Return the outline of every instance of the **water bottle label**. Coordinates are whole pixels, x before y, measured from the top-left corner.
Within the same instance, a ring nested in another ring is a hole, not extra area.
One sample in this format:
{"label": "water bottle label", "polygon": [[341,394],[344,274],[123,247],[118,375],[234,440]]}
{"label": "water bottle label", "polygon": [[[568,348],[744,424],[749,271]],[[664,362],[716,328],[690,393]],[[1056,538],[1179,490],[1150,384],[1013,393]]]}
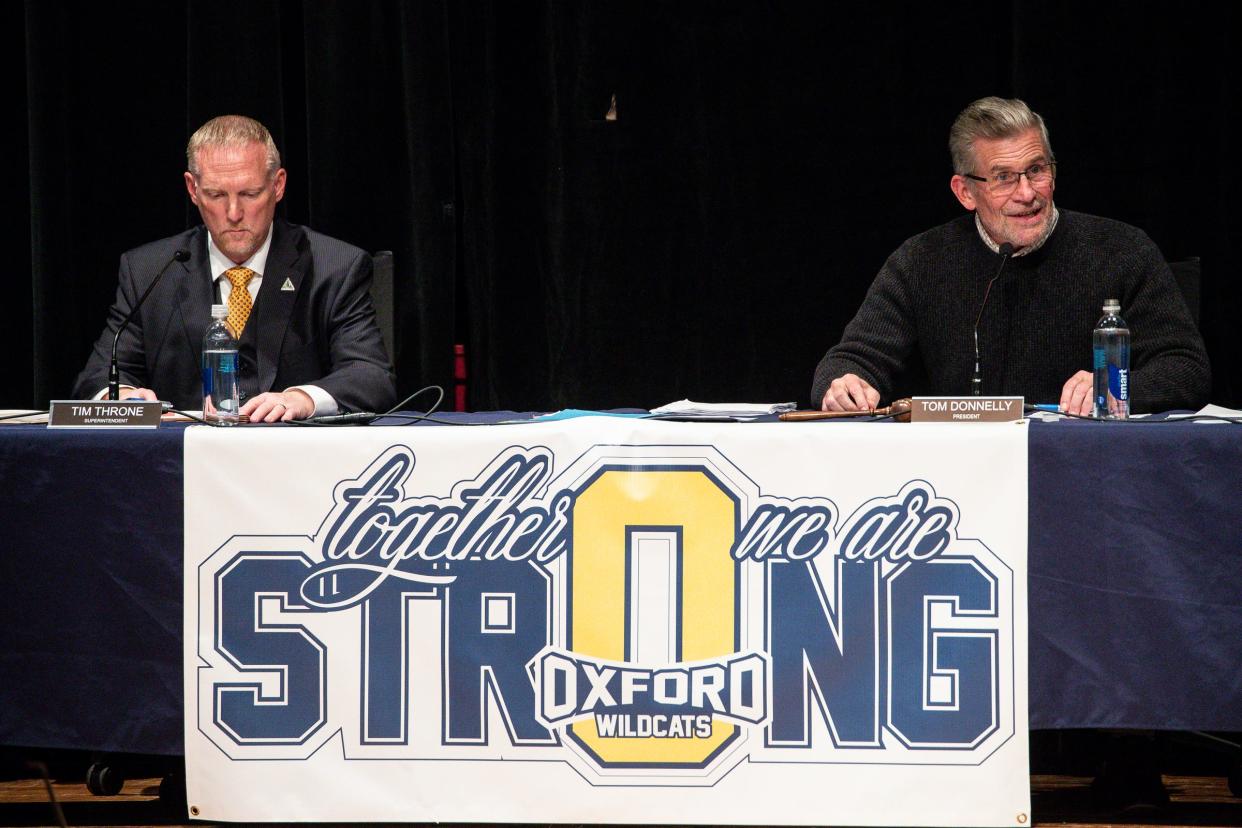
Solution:
{"label": "water bottle label", "polygon": [[212,370],[208,367],[204,367],[202,370],[202,383],[204,396],[210,396],[213,392]]}
{"label": "water bottle label", "polygon": [[1109,390],[1112,397],[1119,401],[1128,401],[1128,370],[1122,369],[1114,364],[1108,364],[1109,386]]}
{"label": "water bottle label", "polygon": [[236,370],[237,353],[227,352],[220,356],[218,366],[218,370],[222,373],[234,373]]}

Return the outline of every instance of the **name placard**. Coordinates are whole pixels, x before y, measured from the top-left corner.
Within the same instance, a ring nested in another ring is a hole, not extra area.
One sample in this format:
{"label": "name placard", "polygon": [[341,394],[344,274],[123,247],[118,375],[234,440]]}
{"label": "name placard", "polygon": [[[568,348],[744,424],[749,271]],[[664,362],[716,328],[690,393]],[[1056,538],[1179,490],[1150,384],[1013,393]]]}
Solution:
{"label": "name placard", "polygon": [[62,400],[51,401],[48,428],[158,428],[161,421],[162,405],[160,401],[128,400],[91,400],[83,401]]}
{"label": "name placard", "polygon": [[992,397],[970,396],[966,397],[916,397],[912,398],[911,422],[1013,422],[1023,419],[1024,397],[1016,396]]}

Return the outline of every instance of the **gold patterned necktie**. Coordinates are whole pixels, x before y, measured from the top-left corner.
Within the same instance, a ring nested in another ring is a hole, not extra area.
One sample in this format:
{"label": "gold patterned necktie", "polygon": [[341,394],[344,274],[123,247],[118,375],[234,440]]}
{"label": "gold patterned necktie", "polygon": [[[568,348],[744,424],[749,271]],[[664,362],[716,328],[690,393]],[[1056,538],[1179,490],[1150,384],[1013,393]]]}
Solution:
{"label": "gold patterned necktie", "polygon": [[227,303],[228,313],[226,324],[235,338],[239,339],[246,324],[252,308],[252,300],[247,286],[251,279],[256,275],[254,271],[245,267],[232,267],[222,275],[228,279],[232,286]]}

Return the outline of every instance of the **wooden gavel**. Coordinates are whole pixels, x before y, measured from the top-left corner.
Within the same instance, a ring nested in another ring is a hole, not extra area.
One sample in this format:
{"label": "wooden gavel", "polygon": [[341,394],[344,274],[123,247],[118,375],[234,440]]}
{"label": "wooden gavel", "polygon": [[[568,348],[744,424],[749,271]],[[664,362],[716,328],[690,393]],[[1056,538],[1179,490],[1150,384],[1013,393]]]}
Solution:
{"label": "wooden gavel", "polygon": [[898,422],[909,422],[912,404],[909,398],[894,400],[888,407],[867,409],[858,411],[840,411],[836,412],[805,410],[786,412],[780,414],[779,419],[783,421],[806,421],[843,418],[852,418],[868,416],[890,416]]}

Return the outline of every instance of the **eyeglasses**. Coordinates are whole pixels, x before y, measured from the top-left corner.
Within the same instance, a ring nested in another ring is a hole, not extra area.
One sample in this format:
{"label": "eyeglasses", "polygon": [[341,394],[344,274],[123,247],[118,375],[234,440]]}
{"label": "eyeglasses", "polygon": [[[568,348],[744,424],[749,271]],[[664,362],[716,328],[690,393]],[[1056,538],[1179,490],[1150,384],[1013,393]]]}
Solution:
{"label": "eyeglasses", "polygon": [[984,177],[963,173],[963,177],[984,183],[989,193],[996,195],[1007,195],[1016,189],[1022,176],[1025,176],[1032,187],[1036,187],[1046,185],[1054,179],[1056,162],[1041,162],[1030,165],[1027,169],[1020,171],[1001,171],[990,177]]}

